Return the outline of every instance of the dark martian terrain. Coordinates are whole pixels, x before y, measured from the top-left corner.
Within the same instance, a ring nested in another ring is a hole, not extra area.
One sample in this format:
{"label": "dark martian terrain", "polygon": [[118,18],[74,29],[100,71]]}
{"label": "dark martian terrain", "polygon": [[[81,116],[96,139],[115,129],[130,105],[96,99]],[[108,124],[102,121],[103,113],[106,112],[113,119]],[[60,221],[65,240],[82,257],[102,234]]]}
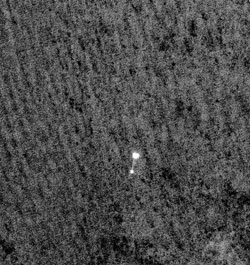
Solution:
{"label": "dark martian terrain", "polygon": [[[250,264],[250,71],[250,2],[242,0],[217,1],[173,0],[108,0],[30,0],[24,1],[2,0],[0,4],[0,265],[7,265],[111,265],[199,265],[213,265],[217,264],[244,265]],[[133,175],[129,174],[132,163],[131,153],[134,149],[142,154],[135,166]]]}

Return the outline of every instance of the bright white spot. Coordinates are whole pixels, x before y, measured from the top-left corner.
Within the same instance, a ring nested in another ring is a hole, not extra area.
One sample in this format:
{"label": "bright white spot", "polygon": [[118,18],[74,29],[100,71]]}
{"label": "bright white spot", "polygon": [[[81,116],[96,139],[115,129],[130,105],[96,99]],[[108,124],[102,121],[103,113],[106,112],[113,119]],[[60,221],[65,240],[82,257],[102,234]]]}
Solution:
{"label": "bright white spot", "polygon": [[132,158],[136,160],[139,159],[140,155],[138,152],[133,152],[132,157]]}
{"label": "bright white spot", "polygon": [[130,174],[134,174],[134,170],[132,168],[130,171]]}

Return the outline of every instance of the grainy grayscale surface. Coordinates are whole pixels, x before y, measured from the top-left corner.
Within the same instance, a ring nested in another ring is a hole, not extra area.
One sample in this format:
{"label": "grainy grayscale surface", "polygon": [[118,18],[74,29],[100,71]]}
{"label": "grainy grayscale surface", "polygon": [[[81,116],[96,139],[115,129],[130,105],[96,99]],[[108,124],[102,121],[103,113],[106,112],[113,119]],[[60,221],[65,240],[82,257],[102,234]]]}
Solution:
{"label": "grainy grayscale surface", "polygon": [[[217,264],[240,265],[250,264],[250,95],[250,2],[246,0],[222,0],[218,1],[184,0],[0,0],[0,265],[56,265],[213,265]],[[141,155],[134,168],[134,174],[129,174],[132,163],[132,151],[138,151]]]}

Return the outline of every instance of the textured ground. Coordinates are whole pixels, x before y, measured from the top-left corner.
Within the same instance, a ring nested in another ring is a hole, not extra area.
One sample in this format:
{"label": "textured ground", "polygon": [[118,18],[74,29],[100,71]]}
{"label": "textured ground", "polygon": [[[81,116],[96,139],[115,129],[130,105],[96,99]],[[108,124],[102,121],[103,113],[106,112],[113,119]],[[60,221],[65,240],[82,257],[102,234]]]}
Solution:
{"label": "textured ground", "polygon": [[[24,1],[2,0],[0,4],[0,265],[74,264],[78,265],[111,264],[130,265],[213,264],[250,265],[250,179],[249,156],[250,78],[250,2],[245,0],[213,1],[145,0],[141,1],[35,0]],[[135,175],[129,175],[132,150],[138,150],[142,155],[135,167]]]}

